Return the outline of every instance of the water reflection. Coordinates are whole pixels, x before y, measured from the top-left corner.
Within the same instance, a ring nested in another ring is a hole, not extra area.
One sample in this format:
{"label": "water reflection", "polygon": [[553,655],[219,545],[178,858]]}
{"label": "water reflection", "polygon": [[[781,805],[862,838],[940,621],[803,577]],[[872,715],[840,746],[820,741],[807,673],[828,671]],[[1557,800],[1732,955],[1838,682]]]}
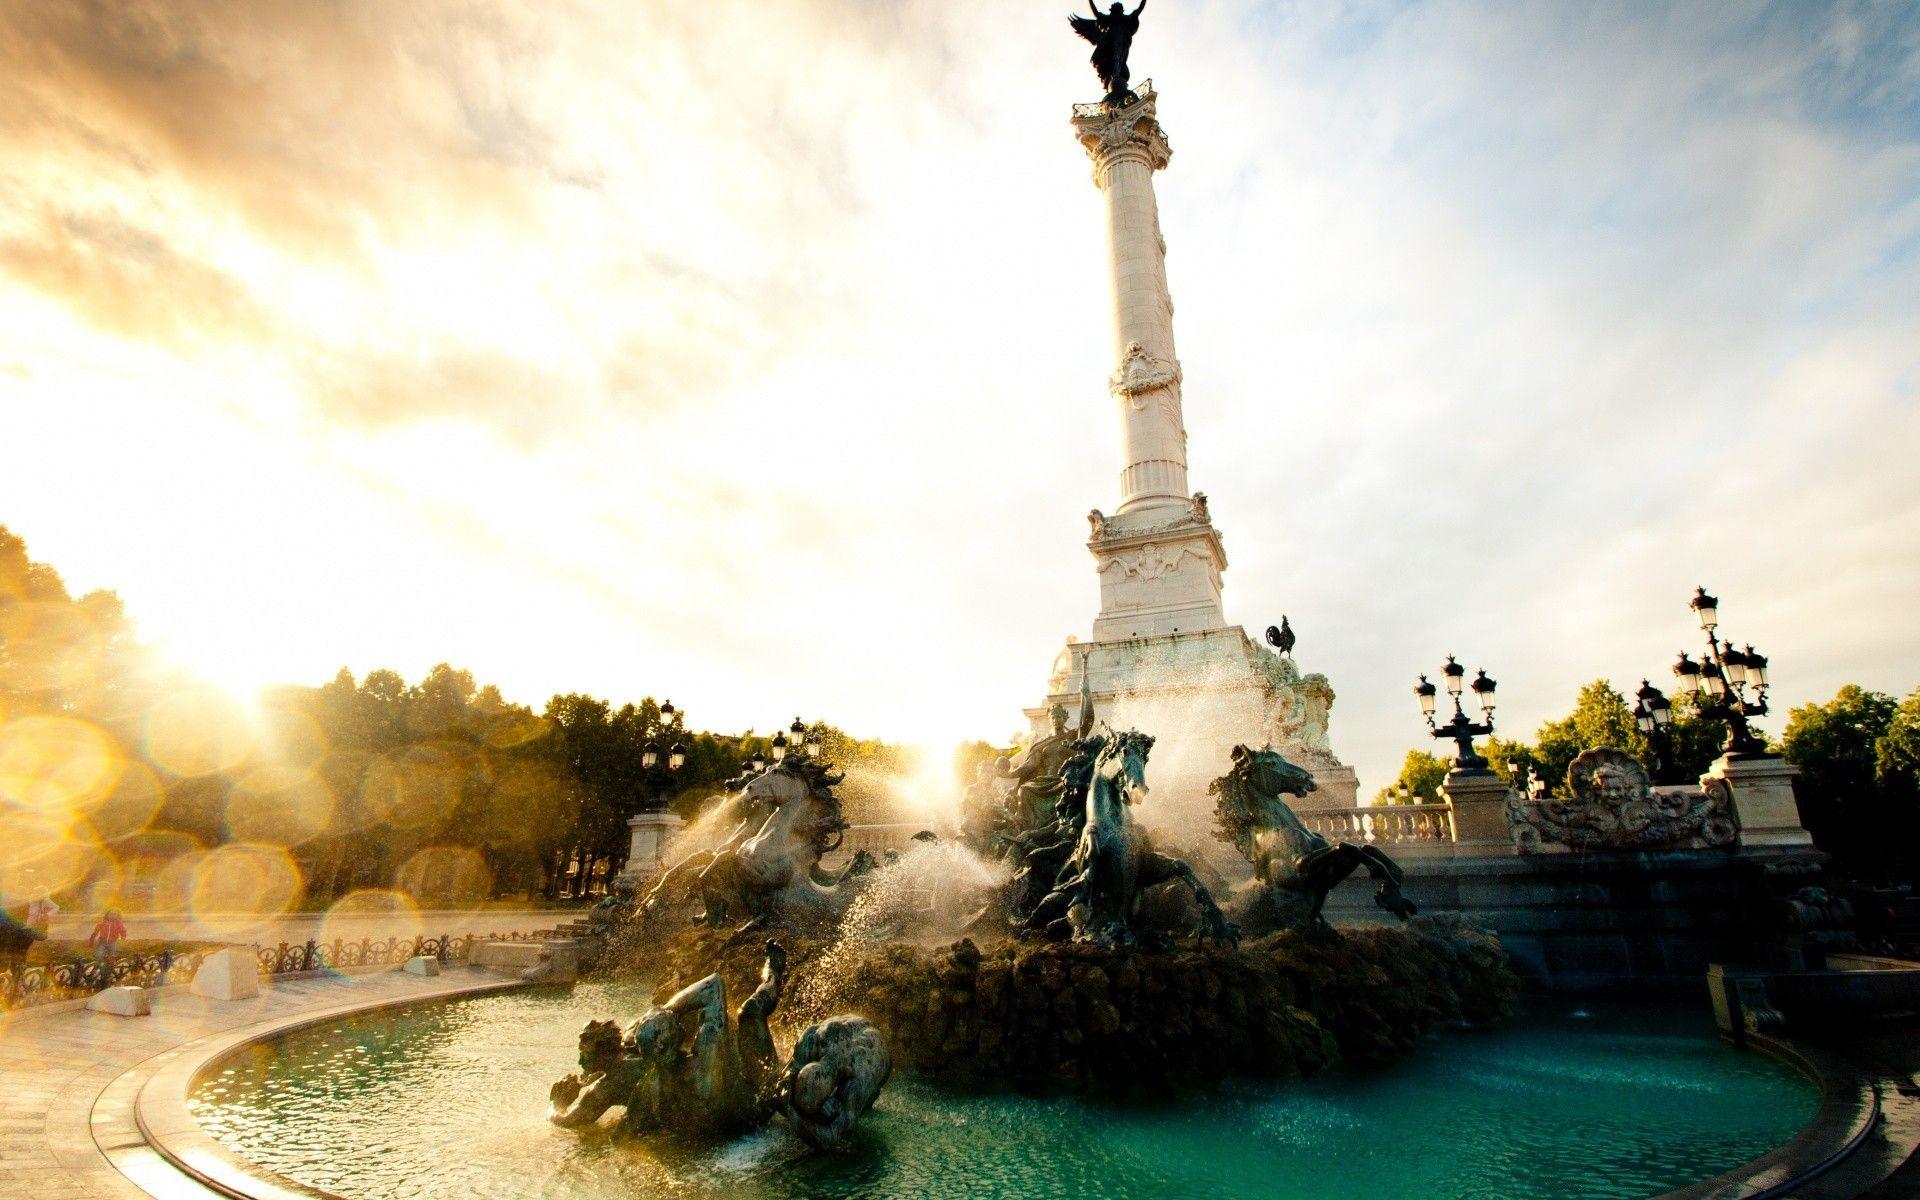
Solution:
{"label": "water reflection", "polygon": [[1298,1198],[1496,1196],[1640,1197],[1721,1172],[1785,1140],[1813,1113],[1814,1090],[1781,1066],[1719,1045],[1700,1011],[1594,1007],[1533,1012],[1502,1031],[1449,1033],[1391,1068],[1289,1084],[1234,1082],[1173,1105],[1125,1105],[1059,1098],[965,1095],[897,1075],[846,1155],[814,1156],[778,1127],[716,1147],[639,1144],[601,1132],[580,1137],[545,1124],[545,1085],[571,1063],[578,1026],[590,1015],[635,1012],[646,997],[638,986],[583,985],[570,994],[496,996],[333,1023],[237,1060],[195,1096],[196,1115],[236,1150],[286,1175],[351,1197],[551,1197],[557,1200],[645,1197],[1039,1196],[1167,1197],[1255,1192]]}

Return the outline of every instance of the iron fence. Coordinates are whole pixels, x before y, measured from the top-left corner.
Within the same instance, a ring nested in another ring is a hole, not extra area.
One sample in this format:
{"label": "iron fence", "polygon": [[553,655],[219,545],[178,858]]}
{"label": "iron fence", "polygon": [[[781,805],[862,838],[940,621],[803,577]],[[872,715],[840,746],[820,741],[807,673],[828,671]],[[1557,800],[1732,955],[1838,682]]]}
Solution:
{"label": "iron fence", "polygon": [[[0,1011],[84,997],[113,986],[155,987],[190,982],[205,957],[219,947],[200,950],[119,955],[105,960],[78,960],[48,964],[11,963],[0,967]],[[477,942],[543,940],[554,936],[551,930],[429,936],[319,940],[252,947],[262,978],[318,971],[340,971],[402,964],[413,957],[432,956],[444,964],[465,963]]]}

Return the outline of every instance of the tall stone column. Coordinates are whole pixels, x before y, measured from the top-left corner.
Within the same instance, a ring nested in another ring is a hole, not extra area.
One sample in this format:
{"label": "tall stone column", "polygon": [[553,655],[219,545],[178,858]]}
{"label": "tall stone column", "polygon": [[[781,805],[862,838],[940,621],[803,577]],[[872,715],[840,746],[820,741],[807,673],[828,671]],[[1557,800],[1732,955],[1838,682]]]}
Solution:
{"label": "tall stone column", "polygon": [[1119,506],[1111,517],[1093,511],[1090,545],[1101,581],[1101,611],[1093,629],[1096,643],[1189,634],[1226,628],[1220,594],[1226,555],[1203,494],[1189,496],[1181,369],[1176,357],[1166,265],[1152,176],[1170,162],[1170,148],[1156,117],[1156,95],[1147,83],[1132,101],[1115,108],[1102,103],[1075,105],[1072,120],[1077,139],[1093,163],[1093,179],[1106,198],[1116,362],[1107,382],[1121,420],[1123,453]]}
{"label": "tall stone column", "polygon": [[1105,192],[1113,290],[1116,367],[1108,383],[1119,404],[1124,430],[1120,515],[1140,509],[1185,505],[1188,501],[1186,443],[1181,394],[1181,372],[1174,348],[1171,304],[1164,267],[1165,245],[1159,222],[1152,173],[1167,166],[1172,151],[1156,118],[1156,98],[1149,85],[1133,102],[1115,110],[1104,104],[1076,105],[1072,121],[1078,138],[1094,164],[1094,183]]}

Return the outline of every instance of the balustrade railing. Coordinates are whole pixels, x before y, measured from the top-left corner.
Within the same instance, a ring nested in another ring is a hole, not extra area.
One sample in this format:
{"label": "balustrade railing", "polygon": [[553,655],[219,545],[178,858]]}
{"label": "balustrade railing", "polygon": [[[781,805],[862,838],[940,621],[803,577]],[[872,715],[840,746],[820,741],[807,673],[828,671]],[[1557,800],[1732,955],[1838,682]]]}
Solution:
{"label": "balustrade railing", "polygon": [[882,859],[888,850],[904,851],[912,847],[912,837],[928,827],[924,824],[906,823],[855,824],[845,830],[839,847],[831,854],[823,858],[823,866],[836,868],[848,861],[857,853],[864,850],[877,859]]}
{"label": "balustrade railing", "polygon": [[[80,998],[113,986],[155,987],[190,982],[205,956],[221,946],[201,950],[118,955],[110,959],[27,965],[19,962],[0,968],[0,1011]],[[552,938],[553,930],[479,934],[319,940],[252,947],[262,978],[326,970],[344,971],[401,964],[414,957],[431,956],[446,964],[468,962],[475,944],[484,941],[528,941]]]}
{"label": "balustrade railing", "polygon": [[1452,808],[1448,803],[1411,805],[1385,805],[1299,812],[1300,819],[1311,829],[1330,840],[1389,845],[1425,843],[1449,843],[1455,840]]}

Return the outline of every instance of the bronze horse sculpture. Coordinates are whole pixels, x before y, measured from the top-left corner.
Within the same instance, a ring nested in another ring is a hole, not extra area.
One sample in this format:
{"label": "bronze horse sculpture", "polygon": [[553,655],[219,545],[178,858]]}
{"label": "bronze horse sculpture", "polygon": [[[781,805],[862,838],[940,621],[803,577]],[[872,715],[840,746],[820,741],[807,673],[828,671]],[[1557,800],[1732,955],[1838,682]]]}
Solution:
{"label": "bronze horse sculpture", "polygon": [[1135,730],[1116,733],[1109,729],[1082,740],[1064,773],[1070,801],[1077,801],[1084,815],[1073,851],[1059,870],[1053,887],[1024,922],[1026,930],[1057,940],[1083,941],[1110,947],[1132,945],[1141,938],[1137,920],[1143,893],[1154,885],[1177,880],[1189,890],[1199,910],[1198,937],[1222,942],[1237,940],[1238,932],[1185,861],[1153,851],[1146,833],[1132,820],[1130,808],[1146,796],[1145,765],[1155,739]]}
{"label": "bronze horse sculpture", "polygon": [[1316,789],[1312,776],[1269,747],[1257,751],[1238,744],[1232,750],[1232,769],[1208,786],[1216,798],[1216,834],[1236,847],[1252,863],[1256,879],[1246,902],[1235,907],[1237,917],[1252,924],[1325,929],[1322,911],[1327,896],[1335,886],[1363,865],[1378,886],[1374,902],[1404,921],[1417,912],[1417,906],[1399,891],[1403,873],[1393,860],[1375,846],[1333,842],[1307,827],[1280,797],[1284,795],[1303,796]]}
{"label": "bronze horse sculpture", "polygon": [[791,923],[832,922],[846,909],[873,860],[862,854],[836,873],[820,870],[821,859],[839,848],[847,825],[832,789],[845,778],[814,760],[790,756],[767,770],[749,777],[721,814],[723,821],[735,821],[715,847],[688,855],[665,872],[642,906],[651,915],[697,897],[704,906],[694,919],[718,927],[739,913],[749,917],[744,929],[775,920]]}

